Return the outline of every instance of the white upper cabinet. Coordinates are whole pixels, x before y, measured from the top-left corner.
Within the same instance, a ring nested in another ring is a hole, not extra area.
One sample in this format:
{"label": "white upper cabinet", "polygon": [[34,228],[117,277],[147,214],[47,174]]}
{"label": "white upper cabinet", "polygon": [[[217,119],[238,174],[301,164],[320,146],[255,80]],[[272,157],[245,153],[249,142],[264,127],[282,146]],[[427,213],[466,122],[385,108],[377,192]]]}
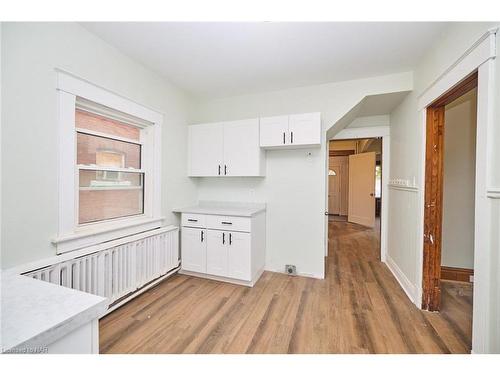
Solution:
{"label": "white upper cabinet", "polygon": [[223,167],[223,160],[224,156],[223,145],[223,136],[224,126],[221,124],[209,124],[205,125],[199,125],[189,126],[189,150],[190,176],[215,176],[220,175]]}
{"label": "white upper cabinet", "polygon": [[260,118],[260,147],[272,147],[281,145],[285,145],[289,136],[288,130],[289,126],[289,116],[273,116],[275,117]]}
{"label": "white upper cabinet", "polygon": [[189,176],[265,176],[265,151],[259,147],[259,119],[254,119],[211,124],[189,125]]}
{"label": "white upper cabinet", "polygon": [[264,148],[296,148],[317,146],[321,146],[321,124],[320,113],[307,113],[305,114],[298,114],[286,116],[279,116],[263,118],[260,119],[260,146]]}
{"label": "white upper cabinet", "polygon": [[309,113],[305,114],[301,114],[289,115],[289,120],[290,144],[299,146],[320,145],[321,143],[321,126],[320,113]]}
{"label": "white upper cabinet", "polygon": [[265,151],[261,150],[259,146],[259,119],[251,119],[249,120],[234,121],[224,123],[224,175],[229,176],[260,176],[264,175],[265,165]]}

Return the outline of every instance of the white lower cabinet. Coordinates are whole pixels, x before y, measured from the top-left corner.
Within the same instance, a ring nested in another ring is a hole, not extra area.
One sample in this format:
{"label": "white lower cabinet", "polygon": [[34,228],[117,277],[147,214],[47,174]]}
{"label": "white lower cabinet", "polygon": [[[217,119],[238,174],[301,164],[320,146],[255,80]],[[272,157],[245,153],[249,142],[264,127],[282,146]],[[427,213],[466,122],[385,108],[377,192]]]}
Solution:
{"label": "white lower cabinet", "polygon": [[228,264],[228,277],[250,281],[251,279],[251,242],[250,233],[232,232],[234,233],[229,233],[229,240],[227,260]]}
{"label": "white lower cabinet", "polygon": [[208,239],[207,246],[207,268],[206,273],[209,274],[223,277],[228,276],[228,247],[226,242],[229,235],[225,232],[214,230],[207,230],[207,235]]}
{"label": "white lower cabinet", "polygon": [[181,232],[182,254],[182,267],[186,270],[196,272],[205,273],[207,269],[207,251],[206,230],[201,228],[197,228],[183,227]]}
{"label": "white lower cabinet", "polygon": [[[213,215],[183,214],[182,220],[181,251],[182,256],[181,273],[211,278],[251,286],[257,281],[264,269],[265,255],[265,211],[251,217],[233,217]],[[225,230],[221,228],[226,228],[234,230]]]}

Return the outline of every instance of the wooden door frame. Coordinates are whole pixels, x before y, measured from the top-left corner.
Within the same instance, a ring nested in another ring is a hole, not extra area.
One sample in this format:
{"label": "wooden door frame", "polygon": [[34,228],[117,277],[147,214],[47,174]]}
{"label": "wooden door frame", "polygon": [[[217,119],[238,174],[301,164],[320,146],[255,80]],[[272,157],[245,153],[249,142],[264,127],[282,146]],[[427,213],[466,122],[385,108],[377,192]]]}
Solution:
{"label": "wooden door frame", "polygon": [[423,253],[422,298],[422,309],[433,311],[438,311],[440,307],[441,293],[440,283],[441,277],[442,226],[443,204],[443,188],[444,170],[443,166],[444,154],[445,110],[445,106],[478,86],[478,72],[475,71],[428,106],[426,110],[425,182],[424,195],[424,220]]}
{"label": "wooden door frame", "polygon": [[[492,286],[494,281],[490,266],[495,257],[494,238],[499,235],[492,228],[490,214],[494,200],[499,198],[500,187],[494,187],[492,158],[496,141],[493,136],[495,124],[494,112],[495,104],[495,74],[496,40],[497,27],[484,33],[475,43],[433,82],[427,87],[417,99],[417,106],[420,113],[418,126],[421,133],[421,151],[425,150],[427,107],[476,70],[478,71],[477,116],[475,203],[474,256],[474,292],[472,342],[472,353],[488,353],[492,351],[492,334],[499,332],[493,314]],[[423,250],[422,241],[424,233],[424,205],[425,197],[423,188],[419,188],[419,202],[420,212],[416,222],[417,228],[415,243],[417,247],[416,258],[416,286],[414,302],[418,307],[422,307],[423,263]],[[425,187],[425,152],[420,152],[421,173],[418,179],[420,187]]]}

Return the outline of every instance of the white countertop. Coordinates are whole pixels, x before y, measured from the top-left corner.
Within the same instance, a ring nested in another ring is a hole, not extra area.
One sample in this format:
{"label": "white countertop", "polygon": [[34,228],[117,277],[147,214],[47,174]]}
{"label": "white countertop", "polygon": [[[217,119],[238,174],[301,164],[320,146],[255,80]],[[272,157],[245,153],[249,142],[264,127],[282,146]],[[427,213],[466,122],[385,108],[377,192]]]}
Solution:
{"label": "white countertop", "polygon": [[214,215],[235,216],[246,217],[251,217],[261,212],[266,211],[266,204],[264,203],[231,202],[209,201],[200,201],[197,205],[183,208],[174,209],[172,212],[183,213],[209,214]]}
{"label": "white countertop", "polygon": [[107,299],[102,297],[82,292],[24,276],[2,273],[1,284],[1,337],[0,348],[1,352],[26,348],[32,350],[42,350],[50,344],[56,341],[77,328],[97,318],[107,310]]}

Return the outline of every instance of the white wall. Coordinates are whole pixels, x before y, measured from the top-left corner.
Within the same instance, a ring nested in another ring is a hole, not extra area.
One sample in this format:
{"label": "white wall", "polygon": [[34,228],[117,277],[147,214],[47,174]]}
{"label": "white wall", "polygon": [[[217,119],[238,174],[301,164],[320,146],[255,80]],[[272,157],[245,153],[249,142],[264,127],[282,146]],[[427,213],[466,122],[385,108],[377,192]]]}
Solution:
{"label": "white wall", "polygon": [[[423,152],[423,127],[417,105],[418,96],[477,41],[489,28],[499,24],[485,23],[453,23],[447,28],[418,65],[415,71],[415,92],[411,93],[391,114],[391,178],[399,178],[420,181],[423,166],[421,156]],[[392,190],[390,197],[389,217],[394,218],[389,230],[388,254],[402,272],[402,276],[415,291],[422,288],[417,282],[420,265],[421,246],[416,247],[418,242],[414,230],[408,230],[422,225],[414,220],[420,216],[421,203],[417,193],[410,191],[405,192]],[[492,199],[491,223],[493,228],[491,270],[494,279],[491,284],[491,302],[488,324],[490,341],[487,350],[500,353],[500,288],[500,260],[498,254],[499,233],[498,226],[500,211],[500,200]],[[491,188],[500,186],[500,168],[494,166],[500,165],[500,128],[496,126],[494,135],[490,140],[492,147],[490,178]],[[495,58],[494,65],[497,73],[494,90],[496,94],[495,124],[500,123],[500,110],[498,106],[500,95],[500,58]],[[497,51],[500,51],[500,37],[497,37]]]}
{"label": "white wall", "polygon": [[442,259],[441,264],[445,266],[474,269],[474,237],[475,183],[475,159],[477,99],[477,90],[474,89],[445,107],[444,156],[444,175],[442,241]]}
{"label": "white wall", "polygon": [[387,113],[387,115],[364,116],[358,117],[351,122],[346,128],[370,127],[381,126],[389,126],[390,122],[390,117]]}
{"label": "white wall", "polygon": [[[325,228],[326,192],[325,188],[326,172],[326,159],[325,134],[323,134],[323,142],[321,148],[279,151],[267,151],[267,174],[265,178],[198,178],[199,198],[209,200],[261,201],[267,203],[267,268],[271,270],[284,271],[284,264],[295,264],[299,273],[322,278],[324,271]],[[298,88],[252,95],[202,101],[197,104],[191,116],[192,123],[198,123],[259,117],[295,113],[322,112],[322,125],[324,133],[367,95],[372,95],[412,90],[412,77],[411,72],[365,79]],[[329,133],[339,132],[340,128]]]}
{"label": "white wall", "polygon": [[196,186],[186,177],[187,163],[186,159],[187,115],[190,98],[167,82],[163,78],[130,59],[75,23],[5,23],[2,32],[2,133],[2,236],[2,268],[56,255],[50,240],[57,234],[57,154],[56,77],[54,68],[62,68],[92,82],[166,114],[163,131],[162,187],[163,191],[162,213],[166,216],[166,223],[177,223],[177,217],[171,213],[171,207],[194,203],[196,199]]}

